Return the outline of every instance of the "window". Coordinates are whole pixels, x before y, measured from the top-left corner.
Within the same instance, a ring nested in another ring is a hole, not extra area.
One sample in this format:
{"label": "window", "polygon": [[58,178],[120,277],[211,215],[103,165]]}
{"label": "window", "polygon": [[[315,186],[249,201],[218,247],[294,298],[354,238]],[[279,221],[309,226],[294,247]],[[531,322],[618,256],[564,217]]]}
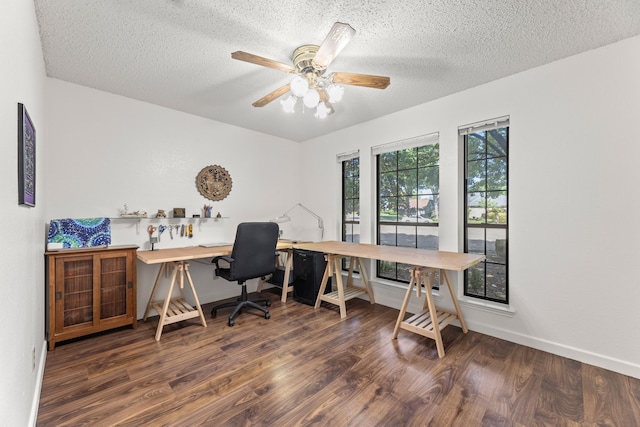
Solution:
{"label": "window", "polygon": [[359,199],[360,182],[359,175],[359,157],[355,157],[350,159],[342,161],[342,231],[342,241],[358,243],[360,237],[359,222],[360,218]]}
{"label": "window", "polygon": [[[360,243],[360,205],[359,201],[360,181],[360,171],[359,152],[357,152],[338,155],[338,159],[341,163],[342,175],[342,233],[341,240],[347,242]],[[349,258],[342,259],[342,269],[347,270],[349,266]],[[358,273],[358,270],[355,265],[353,272]]]}
{"label": "window", "polygon": [[[437,250],[439,246],[439,154],[438,133],[372,148],[372,152],[376,154],[377,176],[377,244],[382,245],[431,249]],[[404,283],[410,283],[410,265],[383,261],[377,261],[377,276],[383,278]],[[438,287],[437,277],[433,287]]]}
{"label": "window", "polygon": [[464,136],[465,174],[465,190],[464,250],[469,253],[484,254],[487,260],[465,271],[464,294],[463,295],[508,304],[508,152],[509,130],[508,118],[502,118],[492,122],[466,126],[460,129],[460,134]]}

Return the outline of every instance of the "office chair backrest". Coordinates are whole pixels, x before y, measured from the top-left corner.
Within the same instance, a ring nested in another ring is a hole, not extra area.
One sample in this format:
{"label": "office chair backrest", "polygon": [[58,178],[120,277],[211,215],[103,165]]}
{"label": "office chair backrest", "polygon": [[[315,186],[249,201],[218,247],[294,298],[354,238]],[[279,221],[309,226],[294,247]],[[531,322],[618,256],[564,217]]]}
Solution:
{"label": "office chair backrest", "polygon": [[276,264],[276,249],[279,233],[279,227],[276,223],[266,222],[246,222],[238,225],[234,244],[231,257],[235,260],[232,265],[232,274],[235,280],[242,281],[249,279],[262,277],[274,272]]}

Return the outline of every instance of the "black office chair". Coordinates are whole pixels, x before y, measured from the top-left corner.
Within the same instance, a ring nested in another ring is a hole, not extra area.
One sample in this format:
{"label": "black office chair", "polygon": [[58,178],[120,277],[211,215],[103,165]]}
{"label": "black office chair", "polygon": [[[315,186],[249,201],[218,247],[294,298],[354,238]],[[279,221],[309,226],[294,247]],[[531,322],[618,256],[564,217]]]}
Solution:
{"label": "black office chair", "polygon": [[[276,265],[276,249],[279,233],[279,227],[276,223],[266,222],[246,222],[238,225],[231,256],[216,256],[212,261],[215,265],[216,275],[230,281],[237,281],[242,287],[241,295],[237,302],[229,302],[214,306],[210,314],[215,317],[218,309],[228,307],[236,307],[229,317],[228,326],[234,326],[235,318],[244,308],[254,308],[263,312],[266,320],[270,318],[270,311],[257,303],[265,302],[267,307],[271,305],[270,300],[265,298],[253,300],[248,300],[245,280],[257,278],[263,278],[275,271]],[[229,264],[228,268],[221,266],[219,261],[225,261]]]}

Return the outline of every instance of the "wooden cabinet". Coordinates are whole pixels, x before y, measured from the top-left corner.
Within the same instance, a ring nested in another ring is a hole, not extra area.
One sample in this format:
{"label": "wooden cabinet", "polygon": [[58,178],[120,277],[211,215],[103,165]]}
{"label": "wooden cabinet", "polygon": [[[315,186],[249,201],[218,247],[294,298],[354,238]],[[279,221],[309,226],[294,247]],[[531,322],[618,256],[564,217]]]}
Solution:
{"label": "wooden cabinet", "polygon": [[46,328],[49,350],[53,350],[58,342],[126,325],[137,327],[136,280],[137,259],[136,254],[137,246],[115,246],[106,248],[88,248],[45,252],[46,261],[47,299],[48,312]]}

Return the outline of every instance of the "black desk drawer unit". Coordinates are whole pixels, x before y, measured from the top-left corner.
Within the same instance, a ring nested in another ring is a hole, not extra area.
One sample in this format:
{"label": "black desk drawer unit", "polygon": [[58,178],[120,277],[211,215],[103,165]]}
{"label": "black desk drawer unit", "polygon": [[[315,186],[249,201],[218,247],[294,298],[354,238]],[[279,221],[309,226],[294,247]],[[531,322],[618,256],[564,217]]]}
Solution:
{"label": "black desk drawer unit", "polygon": [[[309,305],[314,305],[318,294],[327,263],[324,257],[324,253],[299,249],[294,249],[293,254],[293,284],[294,288],[293,295],[294,300]],[[331,292],[331,278],[329,278],[327,285],[325,289],[325,293]]]}

